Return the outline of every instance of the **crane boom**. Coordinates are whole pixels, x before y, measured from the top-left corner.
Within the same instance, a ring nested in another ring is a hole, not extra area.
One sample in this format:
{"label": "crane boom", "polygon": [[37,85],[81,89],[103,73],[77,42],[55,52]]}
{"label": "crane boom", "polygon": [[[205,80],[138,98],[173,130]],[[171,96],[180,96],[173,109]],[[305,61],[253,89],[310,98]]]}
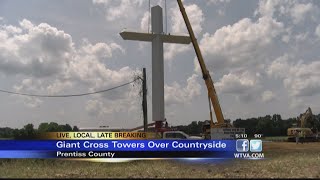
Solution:
{"label": "crane boom", "polygon": [[[206,67],[205,63],[200,50],[197,40],[195,37],[192,27],[190,23],[184,7],[181,0],[177,0],[178,4],[189,33],[197,58],[201,68],[202,73],[208,92],[209,102],[210,100],[214,109],[217,121],[217,125],[222,125],[225,123],[224,118],[219,102],[214,86],[214,84],[211,77],[209,72]],[[212,119],[211,106],[210,108],[211,124],[211,128],[214,124]],[[210,102],[209,103],[210,106]]]}

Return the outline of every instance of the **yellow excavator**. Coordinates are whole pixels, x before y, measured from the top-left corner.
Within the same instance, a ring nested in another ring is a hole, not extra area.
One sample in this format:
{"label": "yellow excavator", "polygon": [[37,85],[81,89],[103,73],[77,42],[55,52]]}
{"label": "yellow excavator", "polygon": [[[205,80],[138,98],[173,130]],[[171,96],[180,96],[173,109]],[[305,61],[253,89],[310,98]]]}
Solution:
{"label": "yellow excavator", "polygon": [[306,111],[306,112],[297,117],[298,123],[294,125],[293,126],[293,127],[287,129],[288,141],[290,142],[294,142],[295,140],[295,136],[299,135],[300,132],[306,136],[300,138],[303,141],[315,141],[319,140],[317,138],[318,131],[316,129],[316,132],[312,131],[311,127],[310,126],[310,122],[311,124],[314,120],[311,108],[309,107]]}
{"label": "yellow excavator", "polygon": [[[185,9],[181,0],[177,0],[178,4],[188,31],[198,60],[207,89],[208,93],[209,104],[210,114],[210,123],[204,125],[203,129],[206,139],[216,138],[214,137],[210,137],[211,131],[212,129],[217,128],[232,128],[232,126],[229,120],[225,120],[219,102],[215,89],[213,81],[209,72],[207,69],[202,55],[196,38],[195,37],[193,30],[187,15]],[[213,122],[212,114],[212,110],[211,106],[213,107],[216,117],[217,123]],[[238,129],[242,132],[245,130],[241,128],[233,129],[236,129],[231,131],[235,133]],[[228,134],[230,134],[229,131]]]}

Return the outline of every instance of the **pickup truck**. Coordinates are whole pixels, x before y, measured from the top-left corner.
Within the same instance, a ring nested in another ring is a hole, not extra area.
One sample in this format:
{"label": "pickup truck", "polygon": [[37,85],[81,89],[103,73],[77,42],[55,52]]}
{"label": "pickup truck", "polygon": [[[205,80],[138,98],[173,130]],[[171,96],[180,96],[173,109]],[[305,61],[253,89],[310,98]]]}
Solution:
{"label": "pickup truck", "polygon": [[167,132],[163,132],[162,137],[162,139],[188,139],[195,140],[204,139],[203,137],[197,136],[190,136],[185,133],[181,131],[165,131]]}

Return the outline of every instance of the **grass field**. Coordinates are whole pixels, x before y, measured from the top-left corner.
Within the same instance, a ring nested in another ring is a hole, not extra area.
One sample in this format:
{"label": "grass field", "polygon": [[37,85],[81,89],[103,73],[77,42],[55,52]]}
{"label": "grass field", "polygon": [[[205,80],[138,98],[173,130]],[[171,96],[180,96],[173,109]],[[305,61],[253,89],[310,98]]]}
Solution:
{"label": "grass field", "polygon": [[269,143],[264,143],[264,150],[266,159],[262,160],[233,160],[229,162],[214,164],[189,164],[173,161],[139,161],[123,163],[106,163],[82,162],[59,160],[0,160],[0,178],[19,178],[23,177],[42,178],[149,178],[231,178],[300,178],[304,177],[309,178],[320,178],[320,143],[311,143],[299,144],[284,142],[271,142]]}
{"label": "grass field", "polygon": [[264,140],[269,141],[276,141],[285,142],[289,139],[288,138],[287,136],[274,136],[272,137],[265,137]]}

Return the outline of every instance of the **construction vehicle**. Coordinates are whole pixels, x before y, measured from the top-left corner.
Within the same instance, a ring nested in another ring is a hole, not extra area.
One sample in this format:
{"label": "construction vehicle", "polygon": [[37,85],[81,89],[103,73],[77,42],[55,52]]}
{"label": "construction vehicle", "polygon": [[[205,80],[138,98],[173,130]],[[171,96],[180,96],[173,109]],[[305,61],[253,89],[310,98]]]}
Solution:
{"label": "construction vehicle", "polygon": [[160,129],[161,137],[159,138],[166,139],[188,139],[195,140],[204,139],[203,137],[197,136],[191,136],[187,134],[182,131],[180,131],[168,126],[167,121],[164,127]]}
{"label": "construction vehicle", "polygon": [[[219,102],[214,86],[214,84],[210,74],[206,67],[205,63],[203,58],[196,38],[195,37],[192,27],[190,23],[187,15],[185,9],[181,0],[177,0],[178,4],[188,31],[198,60],[207,89],[208,93],[209,104],[210,118],[210,125],[206,125],[203,127],[204,135],[207,139],[217,139],[217,135],[221,137],[223,139],[232,139],[234,138],[234,134],[238,133],[240,134],[244,134],[244,128],[232,128],[230,121],[224,119],[224,118]],[[212,106],[215,112],[217,123],[213,122],[212,111],[211,105]],[[220,134],[223,133],[224,135]]]}
{"label": "construction vehicle", "polygon": [[182,131],[180,131],[174,128],[168,126],[167,122],[166,125],[158,130],[159,134],[160,132],[160,137],[156,137],[158,138],[165,139],[188,139],[195,140],[204,139],[203,137],[197,136],[191,136]]}
{"label": "construction vehicle", "polygon": [[[203,137],[199,136],[191,136],[187,134],[182,131],[176,130],[175,128],[169,127],[167,123],[165,123],[167,124],[163,127],[157,130],[160,136],[154,138],[161,139],[173,139],[171,140],[178,139],[187,139],[196,140],[203,139]],[[135,132],[133,131],[141,132],[145,132],[144,130],[140,130],[145,126],[140,126],[129,130],[129,132]],[[156,123],[152,122],[154,123],[147,124],[148,127],[152,126]],[[153,132],[156,130],[151,128],[151,129],[148,130],[148,132]],[[156,132],[155,135],[156,136],[157,136]]]}
{"label": "construction vehicle", "polygon": [[[297,123],[292,125],[294,126],[292,127],[287,129],[288,141],[290,142],[294,142],[295,140],[295,138],[299,133],[301,133],[305,135],[301,140],[305,142],[309,141],[317,141],[317,133],[318,133],[316,129],[311,129],[310,125],[314,123],[314,119],[311,108],[309,107],[306,111],[306,112],[297,117]],[[296,134],[297,132],[298,134]]]}
{"label": "construction vehicle", "polygon": [[203,139],[203,137],[196,136],[192,136],[188,135],[185,133],[181,131],[166,131],[162,133],[162,139],[185,139],[196,140]]}

